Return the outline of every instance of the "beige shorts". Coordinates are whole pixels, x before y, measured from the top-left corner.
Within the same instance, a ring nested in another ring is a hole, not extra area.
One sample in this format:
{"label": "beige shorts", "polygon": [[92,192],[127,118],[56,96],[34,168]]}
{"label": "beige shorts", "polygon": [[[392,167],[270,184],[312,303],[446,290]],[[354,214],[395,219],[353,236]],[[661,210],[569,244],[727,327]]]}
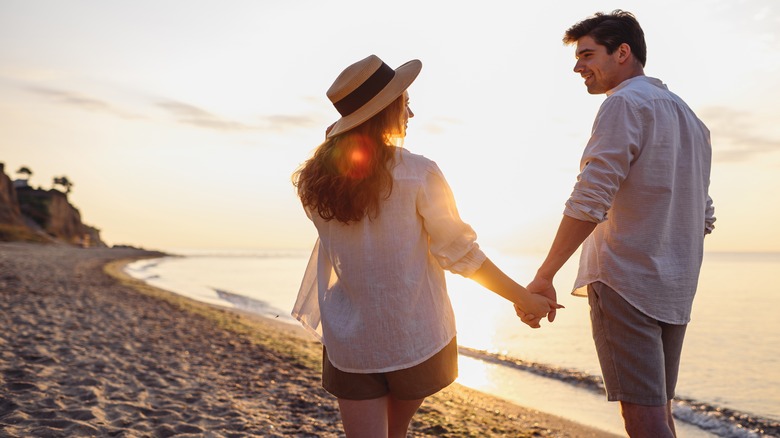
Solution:
{"label": "beige shorts", "polygon": [[591,310],[592,331],[609,401],[624,401],[630,403],[649,406],[662,406],[674,397],[686,325],[675,325],[661,322],[646,315],[631,305],[612,289],[603,283],[598,282],[588,285],[588,297]]}
{"label": "beige shorts", "polygon": [[418,365],[405,369],[383,373],[372,373],[366,374],[345,372],[338,369],[329,361],[325,347],[323,345],[323,360],[322,385],[325,390],[338,398],[352,400],[366,400],[378,398],[391,394],[398,400],[418,400],[434,394],[449,385],[457,378],[458,370],[457,362],[458,358],[457,342],[454,337],[451,342],[432,357]]}

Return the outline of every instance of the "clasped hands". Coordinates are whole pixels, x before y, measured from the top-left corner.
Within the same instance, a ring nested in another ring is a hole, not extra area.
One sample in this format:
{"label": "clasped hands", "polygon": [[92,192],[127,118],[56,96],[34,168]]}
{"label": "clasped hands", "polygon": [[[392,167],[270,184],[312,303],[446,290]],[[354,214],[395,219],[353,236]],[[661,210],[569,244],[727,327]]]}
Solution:
{"label": "clasped hands", "polygon": [[557,309],[565,307],[557,303],[556,291],[551,281],[537,276],[526,288],[530,293],[530,297],[527,303],[523,303],[522,307],[514,303],[515,312],[522,322],[533,328],[539,328],[541,319],[546,316],[549,322],[553,322],[555,318]]}

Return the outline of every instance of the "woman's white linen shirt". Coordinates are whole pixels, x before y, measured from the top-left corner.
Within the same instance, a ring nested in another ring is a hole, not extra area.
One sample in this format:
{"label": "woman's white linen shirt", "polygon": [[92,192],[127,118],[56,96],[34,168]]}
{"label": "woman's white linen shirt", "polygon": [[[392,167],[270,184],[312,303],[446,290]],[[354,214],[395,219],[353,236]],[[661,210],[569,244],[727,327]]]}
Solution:
{"label": "woman's white linen shirt", "polygon": [[[330,361],[341,371],[363,373],[389,372],[414,366],[428,359],[448,344],[456,335],[455,319],[446,288],[443,268],[468,277],[480,268],[486,257],[477,244],[475,231],[460,219],[451,190],[438,166],[431,160],[399,148],[396,154],[396,166],[392,169],[393,183],[391,195],[381,203],[379,216],[346,225],[336,220],[325,221],[316,212],[306,211],[318,230],[319,241],[308,270],[309,281],[305,278],[293,315],[316,331],[320,331]],[[306,299],[306,288],[311,295],[316,290],[318,300]],[[316,265],[317,282],[312,282],[312,265]]]}

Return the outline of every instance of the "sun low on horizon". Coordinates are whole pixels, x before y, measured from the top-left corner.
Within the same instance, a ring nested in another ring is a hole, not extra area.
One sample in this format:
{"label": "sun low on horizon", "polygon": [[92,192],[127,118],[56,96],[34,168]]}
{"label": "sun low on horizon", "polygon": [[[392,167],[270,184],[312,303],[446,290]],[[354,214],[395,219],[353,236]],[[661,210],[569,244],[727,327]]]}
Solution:
{"label": "sun low on horizon", "polygon": [[780,73],[780,6],[769,0],[698,0],[679,5],[668,0],[648,4],[640,1],[517,5],[507,2],[397,2],[389,10],[355,1],[321,2],[248,1],[94,2],[79,0],[70,2],[4,0],[0,7],[0,159],[12,180],[23,166],[31,169],[30,184],[50,188],[55,177],[65,175],[74,183],[69,197],[87,224],[98,227],[105,242],[157,248],[238,248],[309,249],[317,236],[297,199],[290,177],[324,138],[324,129],[338,117],[324,93],[343,67],[374,52],[393,68],[415,57],[423,62],[422,73],[408,91],[413,112],[404,147],[437,161],[452,188],[462,217],[475,228],[484,247],[506,252],[545,252],[551,241],[579,169],[579,159],[603,96],[589,96],[574,68],[573,48],[562,45],[561,36],[567,27],[595,12],[621,8],[635,13],[645,30],[648,47],[647,75],[662,79],[692,107],[713,133],[712,193],[718,218],[715,233],[706,240],[707,251],[780,251],[780,238],[769,233],[780,208],[766,197],[780,189]]}

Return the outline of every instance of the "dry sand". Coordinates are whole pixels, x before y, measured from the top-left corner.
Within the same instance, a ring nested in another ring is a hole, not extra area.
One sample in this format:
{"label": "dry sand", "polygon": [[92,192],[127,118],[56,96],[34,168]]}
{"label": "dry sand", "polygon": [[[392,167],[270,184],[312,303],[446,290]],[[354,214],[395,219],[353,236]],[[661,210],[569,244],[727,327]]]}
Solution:
{"label": "dry sand", "polygon": [[[123,274],[121,268],[128,260],[156,254],[132,249],[83,249],[53,245],[0,243],[0,436],[23,437],[98,436],[199,436],[212,437],[343,436],[335,400],[319,386],[319,345],[295,327],[263,318],[200,303],[146,285]],[[410,436],[602,437],[610,435],[531,409],[523,408],[455,384],[427,400],[413,420]]]}

